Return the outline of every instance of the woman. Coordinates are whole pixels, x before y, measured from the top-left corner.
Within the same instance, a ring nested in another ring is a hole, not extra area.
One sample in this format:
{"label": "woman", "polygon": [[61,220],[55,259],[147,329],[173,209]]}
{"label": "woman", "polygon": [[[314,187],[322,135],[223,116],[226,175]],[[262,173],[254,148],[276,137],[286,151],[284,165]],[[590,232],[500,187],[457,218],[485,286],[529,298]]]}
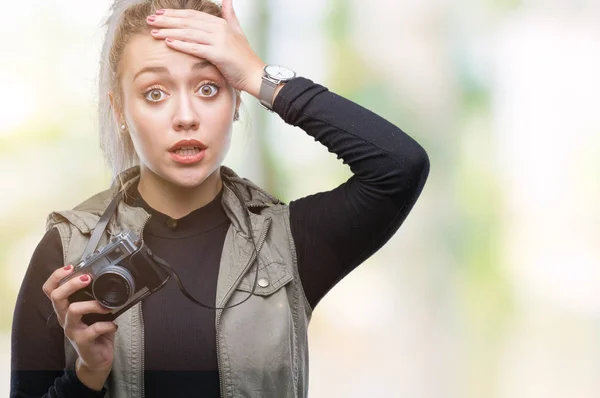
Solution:
{"label": "woman", "polygon": [[[112,186],[69,211],[55,212],[48,217],[47,232],[34,252],[20,291],[13,321],[11,396],[110,397],[290,397],[307,396],[308,385],[307,327],[314,307],[337,282],[380,248],[398,229],[420,195],[429,171],[428,156],[421,146],[398,128],[368,110],[303,77],[295,77],[285,68],[268,67],[250,48],[229,0],[224,0],[222,8],[206,0],[116,0],[112,10],[102,57],[100,112],[102,148],[116,175]],[[288,206],[222,164],[230,144],[232,124],[237,119],[241,91],[246,91],[289,124],[297,126],[349,164],[354,176],[337,188],[292,201]],[[109,311],[95,300],[69,303],[68,297],[93,282],[88,274],[59,285],[80,259],[101,214],[116,195],[123,195],[98,247],[105,246],[111,236],[124,230],[135,230],[154,253],[172,266],[192,296],[218,310],[201,308],[185,297],[173,280],[112,321],[100,321],[89,326],[81,320],[84,314],[105,314]],[[47,312],[55,313],[59,326],[47,327]],[[287,72],[289,79],[276,83]]]}

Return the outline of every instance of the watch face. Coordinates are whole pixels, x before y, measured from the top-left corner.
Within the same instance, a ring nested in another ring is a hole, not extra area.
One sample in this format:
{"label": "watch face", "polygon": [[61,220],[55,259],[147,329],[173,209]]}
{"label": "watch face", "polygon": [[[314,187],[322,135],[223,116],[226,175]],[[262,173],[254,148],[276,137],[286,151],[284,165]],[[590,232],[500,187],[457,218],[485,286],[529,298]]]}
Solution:
{"label": "watch face", "polygon": [[294,78],[296,73],[292,70],[283,66],[277,65],[268,65],[265,67],[265,71],[274,78],[281,80],[286,80]]}

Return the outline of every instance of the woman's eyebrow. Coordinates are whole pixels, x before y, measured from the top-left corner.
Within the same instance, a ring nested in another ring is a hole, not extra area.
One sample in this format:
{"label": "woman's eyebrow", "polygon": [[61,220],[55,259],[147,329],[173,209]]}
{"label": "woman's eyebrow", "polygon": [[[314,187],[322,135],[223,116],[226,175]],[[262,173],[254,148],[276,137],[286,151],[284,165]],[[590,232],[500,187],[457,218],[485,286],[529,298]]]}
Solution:
{"label": "woman's eyebrow", "polygon": [[[141,74],[146,73],[153,73],[171,75],[167,67],[161,66],[147,66],[138,71],[133,78],[134,82]],[[203,69],[210,66],[214,66],[210,61],[206,60],[201,61],[196,63],[192,65],[191,69],[192,71],[199,70]]]}

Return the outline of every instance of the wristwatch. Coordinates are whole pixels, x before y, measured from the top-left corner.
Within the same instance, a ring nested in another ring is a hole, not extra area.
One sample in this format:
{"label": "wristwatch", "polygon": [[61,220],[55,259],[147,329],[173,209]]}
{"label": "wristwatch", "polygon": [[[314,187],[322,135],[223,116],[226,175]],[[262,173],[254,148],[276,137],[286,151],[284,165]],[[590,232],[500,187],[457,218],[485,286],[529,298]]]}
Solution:
{"label": "wristwatch", "polygon": [[273,98],[276,89],[281,83],[286,82],[296,77],[296,73],[292,70],[286,67],[279,65],[269,64],[264,67],[263,71],[262,82],[259,93],[259,103],[266,109],[272,112]]}

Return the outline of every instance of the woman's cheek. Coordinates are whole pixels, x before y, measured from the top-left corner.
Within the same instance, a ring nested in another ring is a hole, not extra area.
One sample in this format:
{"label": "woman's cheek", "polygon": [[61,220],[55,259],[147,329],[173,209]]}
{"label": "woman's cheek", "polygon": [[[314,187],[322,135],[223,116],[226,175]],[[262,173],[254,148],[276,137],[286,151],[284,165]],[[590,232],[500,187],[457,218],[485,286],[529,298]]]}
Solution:
{"label": "woman's cheek", "polygon": [[160,144],[156,142],[152,136],[152,131],[148,129],[147,120],[144,123],[139,120],[135,122],[135,132],[132,132],[131,137],[135,150],[142,161],[147,164],[159,155],[154,152],[157,152]]}

